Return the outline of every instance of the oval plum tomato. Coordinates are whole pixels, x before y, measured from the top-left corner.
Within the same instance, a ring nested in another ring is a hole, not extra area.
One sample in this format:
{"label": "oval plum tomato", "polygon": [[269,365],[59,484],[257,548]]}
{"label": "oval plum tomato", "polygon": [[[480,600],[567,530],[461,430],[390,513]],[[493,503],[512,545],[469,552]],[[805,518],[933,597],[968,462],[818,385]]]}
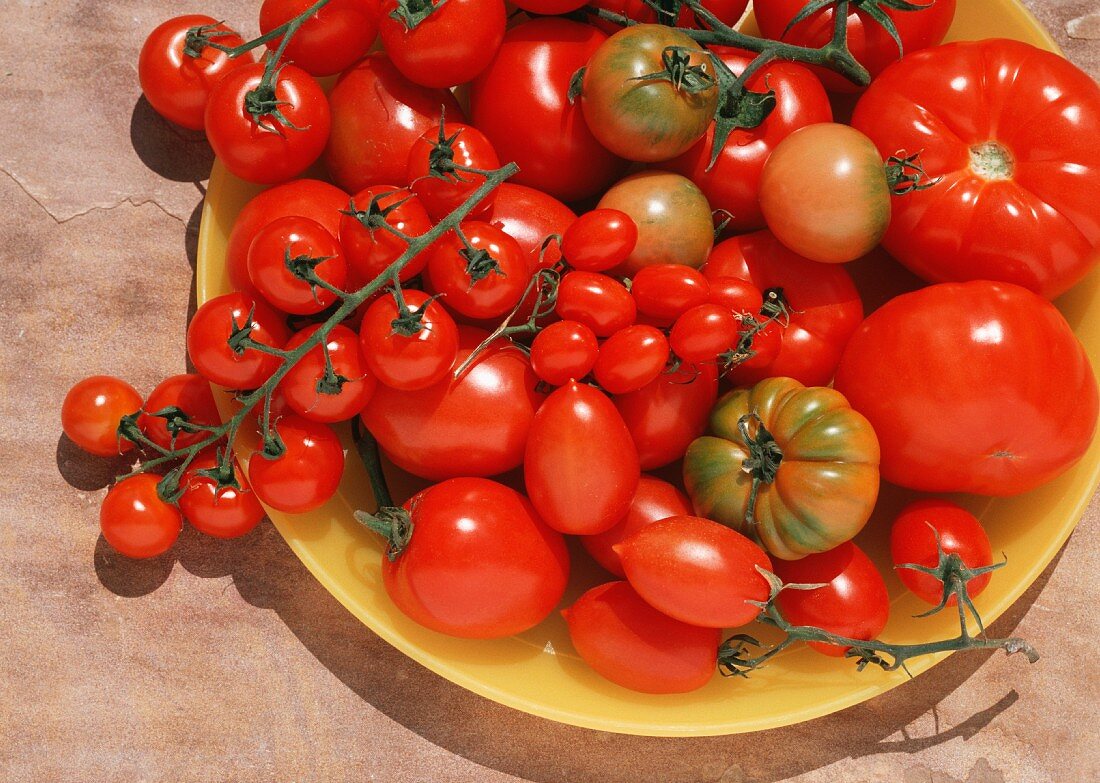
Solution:
{"label": "oval plum tomato", "polygon": [[248,296],[235,292],[210,299],[198,309],[192,319],[187,332],[187,347],[188,355],[198,372],[210,381],[231,389],[249,389],[258,387],[281,366],[281,358],[252,348],[231,345],[231,341],[244,337],[281,350],[290,336],[283,319],[267,305]]}
{"label": "oval plum tomato", "polygon": [[455,478],[424,489],[404,504],[410,518],[411,533],[402,548],[392,547],[395,557],[382,556],[382,573],[386,591],[399,609],[419,624],[441,633],[468,638],[502,638],[523,632],[544,620],[561,600],[569,575],[569,556],[562,536],[545,525],[526,498],[511,488],[485,478]]}
{"label": "oval plum tomato", "polygon": [[895,298],[871,315],[854,334],[837,369],[835,385],[873,425],[882,445],[882,474],[888,481],[923,491],[960,492],[1001,496],[1024,492],[1055,478],[1080,458],[1091,443],[1098,412],[1098,390],[1088,356],[1062,315],[1048,302],[1024,288],[1006,283],[976,281],[933,285]]}
{"label": "oval plum tomato", "polygon": [[[715,125],[711,124],[704,137],[684,153],[663,165],[668,169],[688,177],[700,187],[712,209],[726,211],[730,217],[726,229],[736,233],[759,229],[766,225],[759,204],[759,187],[764,164],[777,145],[794,131],[811,124],[832,122],[833,117],[828,98],[819,80],[805,67],[795,63],[777,62],[763,67],[749,79],[744,101],[759,101],[759,95],[774,91],[775,104],[761,123],[752,128],[734,128],[725,142],[713,167],[708,170],[714,145]],[[742,50],[716,46],[711,49],[738,76],[756,55]]]}
{"label": "oval plum tomato", "polygon": [[636,306],[628,290],[616,280],[604,274],[579,271],[565,273],[559,284],[556,312],[562,319],[578,321],[586,325],[599,337],[607,337],[635,322]]}
{"label": "oval plum tomato", "polygon": [[[901,48],[882,25],[857,3],[849,4],[846,38],[849,50],[858,62],[867,68],[872,78],[877,77],[885,68],[905,54],[939,44],[947,33],[955,14],[957,0],[936,0],[913,10],[896,10],[887,3],[878,4],[877,9],[888,17],[895,27],[901,43]],[[831,40],[835,23],[835,5],[826,5],[786,30],[806,4],[801,0],[769,0],[754,5],[756,19],[764,37],[815,48],[826,44]],[[815,66],[814,71],[830,91],[851,93],[863,89],[834,72]]]}
{"label": "oval plum tomato", "polygon": [[690,502],[686,495],[673,485],[663,480],[647,474],[642,474],[626,516],[610,529],[601,533],[581,537],[580,541],[588,553],[602,566],[610,572],[620,577],[626,578],[616,546],[642,528],[662,519],[677,516],[688,516],[693,513]]}
{"label": "oval plum tomato", "polygon": [[551,527],[564,533],[591,534],[605,531],[620,521],[629,509],[640,475],[637,452],[622,418],[606,395],[592,387],[574,382],[560,387],[547,398],[534,417],[524,457],[524,478],[528,494],[534,507]]}
{"label": "oval plum tomato", "polygon": [[736,314],[745,313],[755,315],[760,314],[763,303],[763,297],[761,292],[757,287],[747,280],[729,276],[719,276],[709,277],[705,265],[703,271],[709,283],[708,303],[720,305]]}
{"label": "oval plum tomato", "polygon": [[586,123],[600,143],[616,154],[629,160],[651,162],[667,160],[683,153],[704,134],[715,113],[718,91],[712,64],[705,49],[683,33],[662,25],[643,24],[624,28],[607,39],[593,55],[585,69],[581,94],[581,103]]}
{"label": "oval plum tomato", "polygon": [[[327,5],[318,10],[299,27],[284,51],[283,60],[293,63],[313,76],[327,76],[339,73],[352,65],[364,55],[375,41],[379,24],[379,0],[330,0]],[[314,4],[314,0],[264,0],[260,8],[259,22],[261,34],[266,34],[304,12]],[[273,52],[277,50],[283,39],[280,35],[268,42],[266,47]]]}
{"label": "oval plum tomato", "polygon": [[[361,415],[363,423],[378,441],[384,454],[402,470],[433,480],[472,475],[493,476],[520,466],[534,415],[545,396],[536,391],[537,379],[524,352],[514,346],[495,344],[484,350],[458,380],[449,375],[436,384],[417,391],[399,391],[380,384]],[[459,328],[459,349],[456,362],[462,363],[489,334],[485,330],[464,326]]]}
{"label": "oval plum tomato", "polygon": [[630,290],[640,312],[664,325],[671,325],[677,318],[690,309],[707,302],[709,294],[709,285],[705,277],[698,270],[679,264],[656,264],[640,269],[632,280]]}
{"label": "oval plum tomato", "polygon": [[334,237],[339,234],[343,209],[348,207],[348,195],[330,183],[309,179],[298,179],[263,191],[251,199],[240,211],[233,225],[226,248],[226,262],[231,287],[250,295],[258,295],[248,275],[247,264],[248,251],[257,232],[265,226],[279,218],[293,215],[307,217],[317,221]]}
{"label": "oval plum tomato", "polygon": [[237,33],[211,17],[203,15],[185,15],[170,19],[154,29],[144,43],[139,56],[138,75],[142,90],[150,104],[160,115],[177,124],[193,130],[204,130],[205,111],[213,87],[227,72],[254,62],[253,56],[250,52],[232,59],[226,53],[195,40],[195,56],[186,52],[190,30],[203,30],[213,42],[229,47],[241,46],[245,43]]}
{"label": "oval plum tomato", "polygon": [[581,215],[566,230],[561,241],[563,254],[572,268],[580,270],[597,272],[606,271],[624,262],[637,245],[638,227],[630,217],[619,210],[607,209],[596,209]]}
{"label": "oval plum tomato", "polygon": [[541,380],[551,385],[560,386],[574,380],[580,380],[591,372],[597,361],[599,350],[597,338],[590,328],[577,321],[563,320],[551,324],[538,333],[532,342],[530,356],[532,368]]}
{"label": "oval plum tomato", "polygon": [[506,17],[504,0],[383,0],[380,29],[383,46],[396,67],[408,79],[425,87],[446,88],[471,81],[489,65],[500,46],[505,32]]}
{"label": "oval plum tomato", "polygon": [[100,510],[100,524],[103,537],[111,547],[124,556],[137,559],[151,558],[163,554],[175,543],[182,528],[182,516],[176,507],[163,501],[158,495],[157,487],[161,477],[153,474],[138,474],[121,480],[108,491]]}
{"label": "oval plum tomato", "polygon": [[624,274],[633,275],[643,267],[655,264],[680,264],[697,268],[705,262],[714,240],[714,225],[710,207],[705,197],[696,185],[682,175],[656,170],[648,170],[626,177],[611,187],[599,202],[598,208],[618,209],[631,217],[638,226],[638,241],[634,250],[620,269]]}
{"label": "oval plum tomato", "polygon": [[507,182],[498,186],[491,215],[486,221],[492,223],[514,238],[529,257],[528,271],[533,274],[538,268],[548,268],[561,259],[561,253],[557,242],[551,242],[543,253],[544,242],[553,235],[562,236],[577,217],[569,207],[552,196],[532,188]]}
{"label": "oval plum tomato", "polygon": [[668,616],[697,626],[714,628],[737,627],[749,623],[759,615],[761,609],[748,601],[765,602],[769,595],[769,584],[756,568],[771,569],[768,557],[762,549],[743,535],[711,520],[689,515],[671,517],[643,527],[616,547],[624,570],[631,585],[646,602]]}
{"label": "oval plum tomato", "polygon": [[[420,236],[432,229],[432,221],[419,199],[409,190],[391,186],[371,186],[360,191],[354,195],[341,219],[339,230],[339,239],[349,266],[360,280],[369,282],[380,274],[408,248],[404,241],[381,226],[382,221],[409,236]],[[421,253],[410,261],[400,272],[400,280],[405,281],[422,272],[428,253]]]}
{"label": "oval plum tomato", "polygon": [[320,280],[336,288],[343,288],[347,277],[347,267],[340,244],[321,224],[309,218],[290,216],[277,219],[257,232],[248,253],[248,269],[253,285],[268,302],[280,310],[291,314],[308,315],[320,312],[337,300],[336,294],[320,285],[312,284],[299,275],[313,274]]}
{"label": "oval plum tomato", "polygon": [[689,625],[662,614],[643,600],[626,581],[617,581],[594,587],[585,593],[570,607],[562,612],[567,622],[572,643],[580,657],[601,676],[625,688],[644,693],[683,693],[699,689],[710,681],[716,670],[720,631]]}
{"label": "oval plum tomato", "polygon": [[[143,407],[143,412],[139,420],[140,429],[148,438],[163,448],[182,448],[190,446],[204,439],[208,432],[190,432],[179,428],[179,422],[183,421],[202,426],[216,426],[222,422],[208,379],[196,374],[180,374],[166,378],[150,394]],[[154,415],[163,412],[171,416]]]}
{"label": "oval plum tomato", "polygon": [[863,320],[863,304],[851,277],[842,266],[813,262],[787,249],[767,230],[727,239],[715,247],[702,271],[710,279],[713,291],[716,278],[731,277],[749,281],[760,291],[768,293],[769,314],[779,312],[781,346],[773,361],[763,366],[742,365],[731,370],[729,377],[735,385],[750,385],[769,377],[788,376],[808,386],[827,385],[831,379],[847,341]]}
{"label": "oval plum tomato", "polygon": [[[329,136],[331,121],[330,107],[324,92],[314,78],[293,64],[280,67],[273,88],[260,87],[265,67],[263,63],[254,63],[233,70],[217,83],[211,93],[205,120],[208,140],[216,155],[231,173],[250,182],[265,184],[282,182],[297,176],[316,161],[324,149]],[[259,107],[256,114],[251,113],[247,103],[256,103]],[[277,110],[287,123],[282,123],[274,114]]]}
{"label": "oval plum tomato", "polygon": [[685,361],[694,364],[714,361],[718,356],[732,349],[738,341],[740,322],[726,306],[707,304],[702,304],[687,311],[677,319],[671,330],[669,340],[671,349],[676,356]]}
{"label": "oval plum tomato", "polygon": [[[784,590],[778,596],[777,605],[784,618],[794,625],[814,626],[843,637],[860,640],[872,640],[885,628],[889,615],[889,598],[883,578],[867,555],[849,540],[829,551],[809,555],[798,560],[788,561],[773,559],[772,570],[784,583],[821,584],[825,586],[810,590]],[[818,642],[811,642],[808,646],[827,656],[843,657],[850,647]]]}
{"label": "oval plum tomato", "polygon": [[435,292],[441,294],[446,305],[457,313],[476,319],[488,319],[504,315],[518,304],[529,282],[528,259],[514,239],[495,226],[479,221],[465,221],[459,225],[466,242],[454,232],[447,234],[431,248],[426,270],[428,287]]}
{"label": "oval plum tomato", "polygon": [[709,412],[718,396],[717,368],[712,364],[695,367],[686,366],[673,373],[662,373],[652,382],[636,392],[615,396],[614,402],[628,428],[639,455],[640,464],[643,470],[651,470],[668,464],[681,458],[692,441],[704,432]]}
{"label": "oval plum tomato", "polygon": [[[480,131],[468,125],[453,122],[443,124],[438,130],[427,132],[417,140],[410,151],[406,179],[434,221],[441,220],[464,203],[485,181],[484,175],[455,169],[461,167],[486,171],[496,169],[501,165],[490,142]],[[470,219],[482,219],[491,211],[495,195],[495,190],[484,197],[468,214]]]}
{"label": "oval plum tomato", "polygon": [[202,533],[220,538],[237,538],[250,532],[265,517],[265,513],[234,458],[232,462],[232,479],[237,484],[219,487],[217,481],[209,475],[200,475],[198,471],[211,471],[219,468],[218,454],[208,448],[198,455],[190,464],[181,481],[183,493],[179,500],[179,507],[188,521]]}
{"label": "oval plum tomato", "polygon": [[272,425],[285,447],[285,452],[271,459],[261,450],[254,451],[248,460],[248,475],[256,496],[265,504],[279,511],[296,514],[313,510],[327,502],[337,491],[344,470],[344,451],[339,439],[328,425],[291,414],[284,416]]}
{"label": "oval plum tomato", "polygon": [[458,331],[453,319],[440,303],[420,290],[407,289],[401,292],[410,316],[402,320],[396,297],[390,292],[370,304],[360,327],[360,346],[366,365],[382,384],[394,389],[412,391],[426,388],[442,381],[454,364],[458,351]]}
{"label": "oval plum tomato", "polygon": [[786,247],[809,259],[825,263],[844,263],[869,253],[882,239],[890,220],[891,192],[882,160],[870,139],[848,126],[835,123],[820,123],[799,129],[780,142],[768,158],[760,178],[759,201],[762,214],[772,232]]}
{"label": "oval plum tomato", "polygon": [[334,182],[349,192],[357,192],[378,182],[404,185],[409,152],[418,138],[438,125],[443,112],[450,121],[464,122],[464,113],[449,90],[422,87],[406,79],[383,53],[371,53],[343,73],[328,96],[332,111],[332,129],[324,155],[325,164]]}
{"label": "oval plum tomato", "polygon": [[623,172],[627,164],[601,145],[589,130],[579,105],[572,105],[567,96],[574,73],[586,64],[607,36],[592,26],[560,18],[540,18],[516,26],[506,33],[499,51],[490,66],[471,84],[470,99],[472,123],[489,138],[502,161],[516,161],[520,170],[512,179],[516,183],[533,187],[571,203],[596,195]]}
{"label": "oval plum tomato", "polygon": [[[891,530],[891,558],[897,574],[904,585],[922,600],[937,606],[943,597],[944,583],[935,577],[903,566],[908,563],[932,568],[938,566],[940,548],[946,554],[957,554],[964,566],[973,569],[993,565],[993,556],[989,540],[981,524],[975,516],[957,504],[945,500],[929,499],[914,502],[905,507],[894,520]],[[966,582],[967,593],[971,599],[980,594],[990,582],[991,573],[983,573]],[[952,595],[945,604],[952,607],[957,604],[956,595]]]}
{"label": "oval plum tomato", "polygon": [[69,390],[62,404],[61,415],[62,428],[66,436],[84,451],[99,456],[116,456],[130,451],[133,447],[132,442],[120,438],[118,431],[121,418],[135,413],[142,408],[142,397],[132,386],[123,380],[112,376],[97,375],[82,379]]}
{"label": "oval plum tomato", "polygon": [[617,331],[600,346],[597,360],[594,366],[595,379],[604,390],[611,394],[623,394],[639,390],[653,381],[664,369],[669,359],[669,343],[663,332],[653,326],[638,324]]}
{"label": "oval plum tomato", "polygon": [[996,39],[969,43],[954,43],[907,57],[859,100],[852,123],[874,141],[882,157],[918,153],[928,178],[943,178],[926,189],[912,191],[892,200],[893,218],[882,243],[899,261],[924,279],[933,282],[979,279],[999,280],[1025,286],[1047,298],[1054,298],[1078,282],[1099,260],[1100,222],[1097,218],[1100,170],[1100,86],[1087,74],[1059,56],[1020,42]]}
{"label": "oval plum tomato", "polygon": [[[286,374],[280,384],[290,408],[303,417],[314,421],[330,423],[346,420],[358,415],[374,391],[376,380],[368,371],[362,355],[358,336],[348,327],[338,324],[331,329],[324,341],[324,347],[317,345],[303,356]],[[284,349],[291,351],[299,347],[321,327],[318,323],[306,327],[291,337]],[[332,373],[327,372],[324,356],[326,352],[331,363]]]}

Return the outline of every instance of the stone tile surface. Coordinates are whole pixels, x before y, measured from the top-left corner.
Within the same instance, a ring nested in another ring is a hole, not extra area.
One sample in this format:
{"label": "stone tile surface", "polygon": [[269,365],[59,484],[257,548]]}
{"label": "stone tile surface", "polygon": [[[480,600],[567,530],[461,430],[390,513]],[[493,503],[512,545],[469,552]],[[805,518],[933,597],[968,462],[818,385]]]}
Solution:
{"label": "stone tile surface", "polygon": [[[653,782],[1054,783],[1100,780],[1096,725],[1100,686],[1093,649],[1100,627],[1096,608],[1100,503],[1095,502],[1055,564],[993,630],[1036,639],[1047,654],[1034,668],[1003,656],[959,655],[892,693],[833,716],[791,728],[747,736],[688,740],[623,737],[551,724],[480,699],[428,672],[370,634],[318,585],[267,523],[239,542],[216,542],[187,532],[171,555],[139,565],[113,555],[98,536],[97,509],[105,487],[120,466],[87,459],[60,434],[56,411],[70,383],[94,371],[123,374],[145,393],[164,375],[185,370],[183,335],[194,302],[192,269],[199,206],[211,153],[200,137],[169,128],[140,99],[133,62],[146,31],[178,9],[169,1],[10,0],[0,35],[0,265],[8,281],[0,292],[0,582],[0,779],[16,781],[390,781],[586,783]],[[1090,0],[1031,0],[1030,5],[1078,64],[1100,76],[1100,13]],[[202,6],[217,18],[240,20],[258,4],[208,0]]]}

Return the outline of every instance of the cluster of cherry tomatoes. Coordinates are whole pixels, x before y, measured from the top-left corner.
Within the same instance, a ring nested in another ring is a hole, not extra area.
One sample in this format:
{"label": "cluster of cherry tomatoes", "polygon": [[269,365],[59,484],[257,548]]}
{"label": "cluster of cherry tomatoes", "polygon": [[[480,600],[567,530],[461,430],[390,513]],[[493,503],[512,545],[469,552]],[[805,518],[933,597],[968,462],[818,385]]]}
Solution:
{"label": "cluster of cherry tomatoes", "polygon": [[[336,494],[346,458],[332,425],[358,418],[394,466],[434,483],[403,504],[362,518],[391,542],[381,569],[394,604],[425,627],[468,638],[504,637],[538,625],[559,605],[571,569],[563,535],[573,535],[616,580],[587,591],[565,614],[576,650],[602,675],[636,691],[681,692],[703,686],[716,671],[722,629],[750,623],[771,600],[792,624],[818,627],[846,640],[871,640],[885,627],[889,604],[882,575],[851,540],[869,520],[882,478],[919,491],[1015,494],[1054,478],[1081,457],[1095,429],[1099,399],[1087,355],[1049,299],[1071,287],[1095,263],[1100,88],[1064,60],[1025,45],[1002,40],[939,46],[954,13],[953,0],[907,9],[849,6],[847,46],[873,79],[848,125],[834,123],[829,94],[856,90],[831,71],[698,42],[692,31],[717,34],[742,16],[744,0],[705,0],[660,13],[646,3],[598,0],[581,16],[576,0],[517,1],[533,18],[507,21],[502,0],[264,0],[255,42],[204,16],[177,17],[156,29],[143,47],[138,70],[147,99],[166,119],[205,132],[222,163],[239,178],[270,185],[238,213],[225,259],[233,291],[202,304],[188,328],[187,351],[198,374],[170,378],[144,399],[124,381],[97,375],[73,387],[61,411],[66,434],[92,454],[124,454],[136,443],[171,482],[147,471],[117,482],[100,512],[104,538],[123,555],[153,557],[172,546],[184,519],[213,536],[244,535],[269,509],[302,514]],[[954,504],[928,499],[906,509],[893,525],[893,564],[935,567],[951,552],[973,570],[993,563],[988,541],[978,521]],[[756,17],[765,36],[806,53],[836,35],[832,5],[757,0]],[[261,442],[242,471],[225,446],[196,450],[223,429],[208,383],[238,391]],[[845,262],[899,276],[886,251],[932,285],[895,297],[868,317]],[[956,600],[932,574],[901,569],[903,583],[931,604]],[[822,588],[775,593],[761,570]],[[510,182],[487,188],[507,164],[519,164]],[[821,653],[842,655],[850,644],[816,643]],[[320,161],[330,180],[298,177]],[[989,579],[984,571],[967,585],[974,597]],[[317,78],[340,74],[327,93]]]}

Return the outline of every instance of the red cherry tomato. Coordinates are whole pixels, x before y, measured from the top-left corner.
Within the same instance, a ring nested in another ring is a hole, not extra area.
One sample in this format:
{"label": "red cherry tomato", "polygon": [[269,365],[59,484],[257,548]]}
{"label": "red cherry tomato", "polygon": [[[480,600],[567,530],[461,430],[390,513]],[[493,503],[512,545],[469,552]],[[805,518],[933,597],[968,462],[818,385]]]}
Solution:
{"label": "red cherry tomato", "polygon": [[[143,407],[144,411],[139,420],[139,425],[143,433],[151,440],[164,448],[172,448],[173,438],[167,427],[168,419],[153,414],[171,408],[178,408],[190,423],[207,426],[216,426],[222,422],[208,379],[196,374],[181,374],[171,376],[160,383],[150,394]],[[175,434],[174,445],[179,448],[190,446],[204,439],[208,432],[188,432],[181,430]]]}
{"label": "red cherry tomato", "polygon": [[672,328],[669,340],[673,353],[681,359],[692,364],[714,361],[717,356],[731,350],[738,340],[740,322],[726,306],[710,304],[702,304],[687,311],[678,318]]}
{"label": "red cherry tomato", "polygon": [[476,319],[494,318],[506,314],[519,303],[529,282],[527,257],[514,239],[495,226],[478,221],[465,221],[459,227],[469,243],[469,247],[452,231],[432,247],[427,266],[427,281],[430,289],[442,295],[446,305],[457,313]]}
{"label": "red cherry tomato", "polygon": [[255,118],[246,107],[247,97],[259,88],[265,67],[261,62],[231,70],[212,90],[205,117],[207,137],[215,153],[231,173],[250,182],[266,184],[282,182],[297,176],[316,161],[324,149],[330,132],[331,116],[329,104],[324,92],[312,76],[292,64],[282,67],[276,80],[271,101],[271,111],[277,110],[293,127],[283,124],[270,112]]}
{"label": "red cherry tomato", "polygon": [[226,486],[219,488],[214,478],[199,474],[199,470],[211,470],[218,467],[218,456],[213,450],[208,449],[199,454],[191,463],[181,481],[182,495],[179,501],[179,507],[188,521],[201,532],[219,538],[235,538],[247,534],[264,518],[265,513],[234,458],[233,463],[233,475],[238,487]]}
{"label": "red cherry tomato", "polygon": [[393,324],[399,317],[399,307],[393,294],[389,293],[372,303],[364,317],[360,330],[360,345],[366,365],[380,382],[393,389],[412,391],[426,388],[443,380],[454,364],[458,351],[458,330],[450,314],[436,301],[423,292],[407,288],[402,295],[410,313],[418,315],[416,321],[420,328],[413,334],[407,335],[400,332]]}
{"label": "red cherry tomato", "polygon": [[653,326],[637,324],[617,331],[600,346],[599,355],[594,367],[595,379],[604,390],[611,394],[623,394],[639,390],[657,378],[665,368],[669,358],[669,344],[664,334]]}
{"label": "red cherry tomato", "polygon": [[198,372],[210,381],[231,389],[247,389],[259,387],[280,366],[281,358],[249,347],[238,353],[228,344],[233,332],[250,326],[249,338],[280,350],[289,337],[288,329],[280,316],[266,304],[240,293],[230,293],[210,299],[196,311],[187,331],[187,352]]}
{"label": "red cherry tomato", "polygon": [[599,345],[595,335],[590,328],[577,321],[559,321],[548,326],[537,335],[531,345],[531,365],[536,374],[549,385],[560,386],[574,380],[580,380],[592,371],[599,354]]}
{"label": "red cherry tomato", "polygon": [[641,268],[631,280],[631,293],[637,305],[638,311],[663,325],[670,325],[681,315],[691,308],[709,301],[709,284],[703,274],[697,270],[680,264],[656,264]]}
{"label": "red cherry tomato", "polygon": [[708,302],[722,306],[734,313],[747,313],[755,316],[759,314],[763,305],[763,296],[759,289],[747,280],[734,277],[711,277],[709,281],[709,291]]}
{"label": "red cherry tomato", "polygon": [[[773,559],[771,570],[786,583],[821,584],[826,586],[810,590],[783,590],[777,600],[779,609],[788,621],[797,625],[813,625],[838,635],[853,639],[872,640],[885,628],[889,613],[889,598],[883,579],[869,558],[850,541],[834,549],[792,561]],[[844,656],[849,647],[812,641],[809,646],[823,654],[836,657]]]}
{"label": "red cherry tomato", "polygon": [[759,615],[760,609],[749,601],[765,602],[769,595],[768,583],[755,566],[770,570],[770,562],[764,550],[743,535],[730,528],[710,520],[688,515],[671,517],[643,527],[616,547],[629,583],[646,602],[668,616],[697,626],[715,628],[736,627],[749,623]]}
{"label": "red cherry tomato", "polygon": [[563,319],[579,321],[589,327],[599,337],[607,337],[634,323],[637,313],[635,303],[628,290],[614,278],[598,273],[575,271],[566,274],[561,278],[555,312]]}
{"label": "red cherry tomato", "polygon": [[612,528],[602,533],[580,537],[580,541],[589,554],[603,567],[619,577],[625,577],[619,554],[614,548],[640,529],[662,519],[675,516],[691,516],[693,512],[690,500],[682,491],[666,481],[647,474],[642,474],[626,516]]}
{"label": "red cherry tomato", "polygon": [[[284,51],[284,58],[314,76],[329,76],[343,71],[365,55],[377,37],[379,21],[379,0],[331,0],[328,4],[317,11],[300,26]],[[261,34],[265,34],[296,17],[313,5],[315,0],[265,0],[261,6],[259,20]],[[268,42],[267,48],[272,51],[277,50],[283,39],[279,36]]]}
{"label": "red cherry tomato", "polygon": [[117,430],[122,417],[137,412],[142,406],[141,396],[129,383],[112,376],[97,375],[84,378],[72,387],[67,394],[61,408],[62,429],[67,437],[83,450],[98,456],[116,456],[130,451],[134,446],[130,441],[120,439]]}
{"label": "red cherry tomato", "polygon": [[[350,268],[360,281],[369,282],[380,274],[407,249],[407,244],[399,237],[374,222],[382,221],[409,236],[420,236],[432,229],[432,222],[422,203],[411,191],[393,186],[371,186],[360,191],[353,196],[339,223],[339,240]],[[426,263],[428,253],[421,253],[412,259],[400,272],[400,280],[405,281],[419,274]]]}
{"label": "red cherry tomato", "polygon": [[596,209],[581,215],[567,229],[562,239],[562,252],[573,269],[595,272],[602,272],[617,266],[625,261],[637,245],[638,227],[630,216],[616,209]]}
{"label": "red cherry tomato", "polygon": [[100,508],[100,526],[104,538],[117,552],[130,558],[141,559],[155,557],[167,551],[176,541],[182,526],[182,518],[178,509],[160,499],[157,493],[157,487],[161,477],[153,474],[140,474],[121,480],[109,490]]}
{"label": "red cherry tomato", "polygon": [[[506,16],[503,0],[439,0],[433,3],[383,0],[380,30],[384,48],[396,67],[410,80],[424,86],[442,88],[469,82],[488,66],[499,48],[505,32]],[[402,18],[402,5],[411,11],[432,8],[426,17],[415,21]]]}
{"label": "red cherry tomato", "polygon": [[550,527],[565,533],[590,534],[605,531],[621,520],[629,508],[640,474],[637,453],[622,419],[609,399],[599,390],[573,382],[556,389],[539,408],[532,424],[524,458],[524,480],[530,500]]}
{"label": "red cherry tomato", "polygon": [[[439,221],[456,209],[486,181],[484,175],[456,170],[438,169],[433,171],[432,161],[441,156],[451,165],[482,170],[493,170],[501,165],[489,140],[477,129],[461,123],[448,122],[440,129],[428,131],[415,142],[409,155],[406,179],[433,220]],[[495,195],[493,190],[479,202],[469,214],[470,219],[482,219],[491,211]]]}
{"label": "red cherry tomato", "polygon": [[718,389],[717,370],[714,365],[701,365],[697,367],[684,366],[674,373],[662,373],[652,382],[636,392],[616,396],[613,400],[629,430],[639,455],[640,464],[643,470],[651,470],[668,464],[683,457],[690,442],[704,433],[710,410],[716,401]]}
{"label": "red cherry tomato", "polygon": [[[327,378],[322,345],[315,346],[287,372],[280,384],[290,408],[303,417],[314,421],[330,423],[349,419],[359,414],[373,392],[377,382],[368,371],[362,355],[358,336],[346,326],[335,325],[324,341],[334,374]],[[286,346],[286,351],[294,350],[316,332],[320,325],[311,325],[292,335]]]}
{"label": "red cherry tomato", "polygon": [[625,582],[619,581],[598,586],[585,593],[569,608],[562,612],[567,622],[573,646],[584,661],[603,677],[626,688],[645,693],[683,693],[695,690],[707,684],[715,673],[718,649],[721,638],[719,630],[696,627],[670,618],[650,606]]}
{"label": "red cherry tomato", "polygon": [[330,306],[337,298],[335,294],[319,285],[312,285],[292,272],[288,265],[297,261],[303,269],[311,268],[318,278],[337,288],[344,287],[347,276],[347,267],[339,243],[321,224],[308,218],[291,216],[277,219],[263,228],[256,235],[248,253],[248,271],[254,286],[269,303],[287,313],[303,315],[318,313]]}
{"label": "red cherry tomato", "polygon": [[[967,568],[977,568],[993,564],[992,548],[984,529],[975,516],[957,504],[945,500],[929,499],[914,502],[905,507],[895,519],[891,531],[891,557],[897,574],[905,586],[922,600],[934,605],[939,605],[943,592],[944,584],[934,576],[901,566],[906,563],[935,568],[939,563],[938,534],[939,546],[945,554],[957,554]],[[989,583],[992,574],[986,573],[975,577],[966,583],[968,596],[973,598],[980,594]],[[952,594],[945,605],[954,607],[958,600]]]}
{"label": "red cherry tomato", "polygon": [[324,504],[336,493],[344,468],[344,451],[339,439],[328,425],[312,421],[296,415],[287,415],[276,421],[273,427],[285,446],[285,452],[272,460],[260,450],[253,452],[248,463],[248,474],[255,494],[263,503],[279,511],[296,514],[313,510]]}
{"label": "red cherry tomato", "polygon": [[404,506],[411,516],[412,532],[407,545],[394,559],[382,556],[384,588],[400,610],[423,626],[449,635],[470,638],[500,638],[523,632],[543,621],[561,600],[569,575],[569,557],[562,536],[545,525],[524,496],[502,484],[482,478],[455,478],[430,487],[414,495]]}

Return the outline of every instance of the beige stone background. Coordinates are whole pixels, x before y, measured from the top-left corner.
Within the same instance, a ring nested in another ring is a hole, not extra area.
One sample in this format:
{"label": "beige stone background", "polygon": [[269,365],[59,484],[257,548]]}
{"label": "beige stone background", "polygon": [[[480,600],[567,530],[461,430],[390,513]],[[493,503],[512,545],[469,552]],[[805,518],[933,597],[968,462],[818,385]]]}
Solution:
{"label": "beige stone background", "polygon": [[[0,781],[381,781],[590,783],[709,782],[1075,783],[1100,779],[1096,729],[1100,696],[1096,663],[1100,504],[1095,501],[1061,556],[992,631],[1020,634],[1040,644],[1045,657],[1033,668],[1001,655],[961,654],[901,688],[858,707],[804,725],[753,735],[689,740],[624,737],[566,727],[521,714],[465,692],[420,667],[373,636],[315,582],[268,523],[237,542],[219,542],[186,532],[171,555],[140,564],[114,556],[98,536],[97,509],[105,487],[121,466],[86,458],[61,435],[57,412],[66,389],[84,374],[119,373],[147,393],[162,377],[185,369],[184,330],[194,303],[192,275],[200,204],[212,157],[202,138],[167,126],[141,100],[134,67],[142,37],[165,17],[198,9],[249,27],[259,1],[205,0],[193,9],[167,0],[3,0],[0,8],[0,425]],[[1027,0],[1073,60],[1100,76],[1100,9],[1094,0]]]}

